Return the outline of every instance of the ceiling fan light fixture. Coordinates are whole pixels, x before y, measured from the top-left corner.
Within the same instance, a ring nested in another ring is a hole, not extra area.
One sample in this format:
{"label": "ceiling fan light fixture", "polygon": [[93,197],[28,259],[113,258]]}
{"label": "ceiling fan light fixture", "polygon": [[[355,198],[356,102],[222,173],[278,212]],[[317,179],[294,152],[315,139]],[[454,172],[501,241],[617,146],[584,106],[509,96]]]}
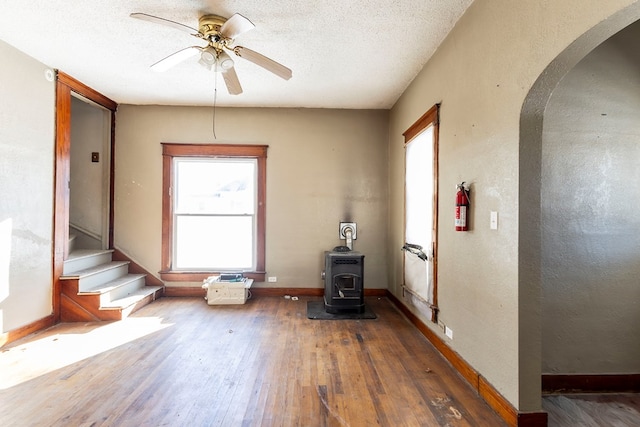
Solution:
{"label": "ceiling fan light fixture", "polygon": [[221,52],[218,57],[217,66],[217,70],[224,72],[234,67],[234,62],[232,58],[225,52]]}
{"label": "ceiling fan light fixture", "polygon": [[209,69],[216,64],[217,57],[217,53],[215,49],[211,46],[207,46],[207,47],[202,49],[200,57],[199,63],[209,68]]}
{"label": "ceiling fan light fixture", "polygon": [[162,59],[151,66],[154,71],[164,71],[188,59],[199,55],[199,63],[210,71],[221,73],[230,94],[235,95],[242,93],[242,89],[236,73],[234,61],[225,50],[251,62],[288,81],[292,76],[292,71],[283,65],[257,52],[242,46],[231,46],[235,37],[256,27],[249,19],[237,13],[227,19],[217,15],[204,15],[200,17],[198,29],[167,19],[143,13],[132,13],[130,17],[168,26],[188,33],[202,41],[207,42],[207,47],[191,46],[178,51]]}

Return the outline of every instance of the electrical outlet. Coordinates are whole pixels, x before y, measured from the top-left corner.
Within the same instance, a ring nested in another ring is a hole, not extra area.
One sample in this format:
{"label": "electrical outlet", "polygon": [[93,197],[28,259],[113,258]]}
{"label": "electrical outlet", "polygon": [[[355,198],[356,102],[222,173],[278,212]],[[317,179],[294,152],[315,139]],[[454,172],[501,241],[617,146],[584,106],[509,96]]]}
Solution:
{"label": "electrical outlet", "polygon": [[277,282],[277,277],[273,276],[269,276],[271,277],[268,277],[268,282],[274,283]]}
{"label": "electrical outlet", "polygon": [[452,340],[453,338],[453,331],[449,327],[445,326],[445,333],[448,338]]}

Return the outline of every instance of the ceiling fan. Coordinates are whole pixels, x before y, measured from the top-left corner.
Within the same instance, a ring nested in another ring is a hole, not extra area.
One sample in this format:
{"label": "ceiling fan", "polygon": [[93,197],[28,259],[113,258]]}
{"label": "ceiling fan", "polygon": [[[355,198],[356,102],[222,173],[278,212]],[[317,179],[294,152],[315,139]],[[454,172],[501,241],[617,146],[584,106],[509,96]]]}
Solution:
{"label": "ceiling fan", "polygon": [[242,46],[233,45],[234,39],[241,34],[256,27],[249,19],[237,13],[227,19],[217,15],[208,14],[200,17],[198,29],[167,19],[143,13],[131,13],[130,17],[172,27],[189,33],[205,42],[207,46],[191,46],[178,51],[151,65],[152,69],[156,71],[164,71],[192,57],[200,55],[199,63],[209,69],[221,73],[230,94],[235,95],[242,93],[242,88],[234,68],[234,62],[227,52],[232,53],[261,67],[286,80],[292,78],[292,71],[283,65],[257,52]]}

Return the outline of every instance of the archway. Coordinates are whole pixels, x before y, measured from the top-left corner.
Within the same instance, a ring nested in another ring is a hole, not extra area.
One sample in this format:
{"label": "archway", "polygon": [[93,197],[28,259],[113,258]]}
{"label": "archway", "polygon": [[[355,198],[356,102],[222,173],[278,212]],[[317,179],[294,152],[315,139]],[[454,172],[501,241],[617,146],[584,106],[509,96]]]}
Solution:
{"label": "archway", "polygon": [[519,327],[520,409],[536,407],[536,398],[541,396],[542,350],[542,335],[541,331],[542,307],[541,301],[543,276],[542,241],[542,199],[541,201],[543,126],[545,110],[552,93],[564,76],[597,46],[630,24],[640,19],[640,4],[635,3],[595,26],[576,40],[554,59],[541,74],[529,92],[523,104],[520,119],[519,174],[519,292]]}

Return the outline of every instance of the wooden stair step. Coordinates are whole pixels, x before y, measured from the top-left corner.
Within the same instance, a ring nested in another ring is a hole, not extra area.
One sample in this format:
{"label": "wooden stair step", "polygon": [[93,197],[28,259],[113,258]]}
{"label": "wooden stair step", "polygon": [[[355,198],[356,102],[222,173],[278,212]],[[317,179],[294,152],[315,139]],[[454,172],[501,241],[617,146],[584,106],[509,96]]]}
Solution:
{"label": "wooden stair step", "polygon": [[67,260],[65,260],[63,268],[63,275],[69,274],[73,274],[73,272],[89,268],[90,267],[112,261],[112,256],[113,250],[76,249],[69,253]]}
{"label": "wooden stair step", "polygon": [[[161,297],[164,293],[164,285],[156,282],[154,286],[147,286],[149,275],[125,257],[113,259],[116,251],[112,249],[76,249],[71,252],[64,265],[63,273],[60,277],[61,293],[61,320],[66,321],[103,321],[120,320],[126,317],[131,313]],[[136,267],[131,271],[132,266]]]}
{"label": "wooden stair step", "polygon": [[100,310],[125,310],[130,307],[134,306],[148,297],[154,297],[150,300],[155,300],[156,294],[163,289],[161,286],[145,286],[125,297],[117,299],[103,305],[101,305]]}
{"label": "wooden stair step", "polygon": [[119,287],[124,286],[130,283],[146,276],[145,274],[127,274],[127,275],[103,284],[98,285],[89,289],[78,291],[78,295],[89,295],[102,294],[110,292],[115,289]]}
{"label": "wooden stair step", "polygon": [[68,254],[66,261],[70,261],[94,256],[96,255],[108,253],[112,253],[115,251],[112,249],[97,250],[95,249],[75,249]]}
{"label": "wooden stair step", "polygon": [[87,268],[73,272],[64,274],[61,277],[61,279],[81,279],[97,274],[101,273],[108,270],[117,268],[130,263],[127,261],[110,261],[112,262],[105,263],[92,267]]}

